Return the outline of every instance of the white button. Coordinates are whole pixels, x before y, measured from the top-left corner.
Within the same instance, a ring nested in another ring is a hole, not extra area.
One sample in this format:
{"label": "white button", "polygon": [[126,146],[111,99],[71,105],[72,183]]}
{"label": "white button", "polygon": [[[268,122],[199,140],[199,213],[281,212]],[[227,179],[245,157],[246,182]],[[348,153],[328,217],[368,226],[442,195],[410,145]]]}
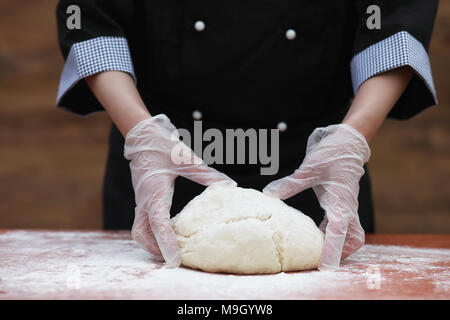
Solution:
{"label": "white button", "polygon": [[289,29],[287,30],[285,35],[288,40],[292,40],[296,38],[296,31],[292,29]]}
{"label": "white button", "polygon": [[202,118],[202,114],[199,110],[195,110],[194,112],[193,110],[192,116],[194,120],[200,120]]}
{"label": "white button", "polygon": [[196,22],[194,26],[197,31],[199,31],[199,32],[204,30],[205,28],[205,23],[202,21],[200,20]]}
{"label": "white button", "polygon": [[287,126],[286,122],[279,122],[277,126],[277,127],[280,132],[282,132],[286,131],[287,127]]}

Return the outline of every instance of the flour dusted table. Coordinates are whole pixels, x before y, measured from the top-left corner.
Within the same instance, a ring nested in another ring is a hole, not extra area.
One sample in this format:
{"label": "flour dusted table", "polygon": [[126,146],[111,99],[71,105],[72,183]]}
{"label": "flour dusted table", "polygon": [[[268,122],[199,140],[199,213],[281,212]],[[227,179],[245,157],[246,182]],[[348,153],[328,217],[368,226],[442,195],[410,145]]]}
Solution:
{"label": "flour dusted table", "polygon": [[346,260],[338,271],[310,271],[267,275],[245,276],[207,273],[183,268],[171,269],[154,260],[131,239],[128,232],[25,230],[0,230],[0,299],[450,299],[450,235],[367,235],[365,246]]}

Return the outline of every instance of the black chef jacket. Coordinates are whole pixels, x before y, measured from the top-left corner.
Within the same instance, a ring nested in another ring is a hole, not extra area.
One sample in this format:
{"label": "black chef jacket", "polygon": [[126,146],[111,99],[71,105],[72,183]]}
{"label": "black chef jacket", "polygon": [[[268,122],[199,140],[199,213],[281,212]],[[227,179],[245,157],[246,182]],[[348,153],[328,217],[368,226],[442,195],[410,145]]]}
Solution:
{"label": "black chef jacket", "polygon": [[[232,177],[240,186],[261,189],[269,182],[292,173],[301,163],[305,154],[307,138],[315,128],[340,123],[349,107],[349,101],[361,83],[376,74],[404,65],[410,66],[417,72],[388,117],[400,119],[410,118],[436,102],[427,53],[438,0],[342,0],[231,0],[227,1],[191,0],[108,1],[90,0],[83,1],[63,0],[58,3],[57,14],[60,47],[66,60],[58,95],[58,106],[80,115],[104,110],[82,79],[86,76],[108,70],[120,70],[129,73],[135,80],[139,91],[151,114],[165,113],[178,128],[193,130],[193,111],[201,112],[204,129],[249,128],[276,128],[281,121],[287,124],[287,130],[280,133],[280,169],[276,175],[264,176],[259,174],[260,165],[210,165]],[[110,147],[104,183],[104,228],[109,229],[126,229],[132,226],[135,203],[128,162],[123,156],[124,139],[113,124],[110,136]],[[366,232],[374,232],[373,208],[369,176],[367,171],[360,180],[359,213],[361,222]],[[285,201],[311,217],[319,224],[324,214],[313,192],[309,189]],[[180,177],[176,179],[172,215],[178,213],[187,202],[202,191],[204,187]],[[377,5],[381,14],[381,30],[367,27],[370,5]],[[80,8],[80,29],[69,28],[66,22],[72,11],[67,8],[74,5]]]}

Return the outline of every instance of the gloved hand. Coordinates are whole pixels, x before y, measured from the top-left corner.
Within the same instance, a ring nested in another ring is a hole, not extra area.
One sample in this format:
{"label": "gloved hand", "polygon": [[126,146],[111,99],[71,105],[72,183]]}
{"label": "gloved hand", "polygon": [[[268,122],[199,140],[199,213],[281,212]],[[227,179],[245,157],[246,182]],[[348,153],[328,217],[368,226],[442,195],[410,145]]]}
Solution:
{"label": "gloved hand", "polygon": [[264,193],[273,195],[282,199],[286,199],[304,190],[312,187],[321,206],[325,211],[325,217],[319,228],[325,233],[325,241],[319,266],[320,270],[335,268],[339,266],[341,260],[358,250],[364,243],[364,231],[359,221],[358,208],[359,181],[364,172],[363,166],[370,156],[370,149],[363,135],[347,124],[339,124],[315,129],[308,139],[306,155],[300,167],[291,175],[270,183],[263,189]]}
{"label": "gloved hand", "polygon": [[140,122],[130,130],[125,139],[124,156],[129,160],[136,201],[135,218],[131,233],[133,239],[155,256],[163,256],[168,266],[175,267],[179,266],[181,262],[181,257],[177,240],[170,221],[170,211],[174,187],[174,181],[177,176],[182,176],[201,184],[206,185],[222,181],[228,181],[234,184],[235,182],[225,175],[207,166],[205,162],[195,155],[192,150],[178,139],[178,132],[164,113]]}

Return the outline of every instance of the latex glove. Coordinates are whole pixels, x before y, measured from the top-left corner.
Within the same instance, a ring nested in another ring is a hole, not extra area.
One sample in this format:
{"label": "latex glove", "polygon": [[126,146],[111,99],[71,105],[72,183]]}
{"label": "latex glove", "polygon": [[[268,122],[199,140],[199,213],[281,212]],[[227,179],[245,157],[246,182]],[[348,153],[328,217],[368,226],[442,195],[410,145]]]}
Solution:
{"label": "latex glove", "polygon": [[177,176],[182,176],[201,184],[208,185],[216,182],[225,181],[235,184],[229,177],[207,166],[205,162],[194,154],[192,150],[178,139],[178,132],[166,115],[161,114],[140,122],[130,130],[125,139],[124,156],[130,160],[130,166],[136,202],[134,223],[132,229],[132,238],[152,254],[164,258],[168,266],[175,267],[179,266],[181,262],[181,256],[177,240],[170,221],[170,211],[174,189],[174,181]]}
{"label": "latex glove", "polygon": [[359,181],[364,172],[363,166],[370,156],[370,149],[363,135],[347,124],[339,124],[317,129],[308,137],[306,156],[300,167],[291,175],[270,183],[263,189],[264,193],[273,195],[282,199],[286,199],[304,190],[312,187],[321,206],[325,211],[325,217],[319,228],[325,233],[325,241],[319,266],[320,270],[338,267],[341,260],[358,250],[364,243],[364,231],[359,221],[358,208]]}

